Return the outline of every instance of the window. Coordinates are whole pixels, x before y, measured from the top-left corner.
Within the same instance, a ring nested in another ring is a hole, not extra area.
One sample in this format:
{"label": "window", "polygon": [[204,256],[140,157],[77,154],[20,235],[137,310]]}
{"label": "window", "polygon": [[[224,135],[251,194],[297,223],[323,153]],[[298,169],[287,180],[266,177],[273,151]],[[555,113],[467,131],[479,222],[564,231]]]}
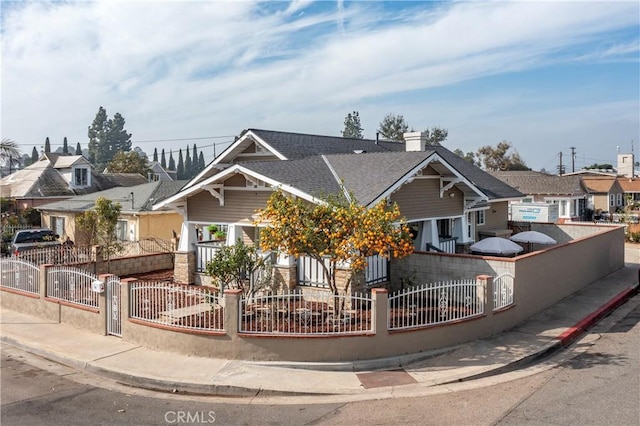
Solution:
{"label": "window", "polygon": [[65,219],[64,217],[60,217],[52,216],[51,219],[51,228],[54,234],[61,236],[65,235]]}
{"label": "window", "polygon": [[526,198],[523,198],[522,201],[524,203],[532,203],[533,201],[534,200],[530,197]]}
{"label": "window", "polygon": [[610,207],[616,206],[615,205],[615,194],[610,194],[609,197],[609,203]]}
{"label": "window", "polygon": [[623,195],[622,193],[618,193],[617,196],[617,205],[619,206],[623,206]]}
{"label": "window", "polygon": [[88,169],[86,168],[75,168],[74,171],[74,186],[79,187],[87,186],[89,185],[88,176]]}
{"label": "window", "polygon": [[439,237],[442,238],[450,238],[452,233],[452,221],[449,219],[438,219],[437,222]]}
{"label": "window", "polygon": [[485,223],[486,218],[484,209],[476,212],[476,217],[477,225],[484,225]]}
{"label": "window", "polygon": [[127,221],[125,220],[119,220],[117,221],[116,230],[116,236],[117,240],[125,241],[128,240],[127,235]]}

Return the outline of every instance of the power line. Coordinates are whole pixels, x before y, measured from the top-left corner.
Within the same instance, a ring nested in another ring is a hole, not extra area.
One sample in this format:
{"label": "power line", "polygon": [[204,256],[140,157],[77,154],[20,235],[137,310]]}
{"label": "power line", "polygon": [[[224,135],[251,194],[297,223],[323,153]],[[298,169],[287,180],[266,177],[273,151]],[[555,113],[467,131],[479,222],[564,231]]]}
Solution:
{"label": "power line", "polygon": [[[131,143],[134,144],[146,143],[167,142],[186,141],[201,140],[214,139],[235,138],[236,135],[223,135],[219,136],[210,136],[202,137],[182,138],[166,139],[144,140],[132,140]],[[43,146],[45,143],[16,143],[17,146]],[[55,147],[62,146],[65,144],[63,143],[50,143],[50,146]],[[221,143],[226,143],[225,141]]]}

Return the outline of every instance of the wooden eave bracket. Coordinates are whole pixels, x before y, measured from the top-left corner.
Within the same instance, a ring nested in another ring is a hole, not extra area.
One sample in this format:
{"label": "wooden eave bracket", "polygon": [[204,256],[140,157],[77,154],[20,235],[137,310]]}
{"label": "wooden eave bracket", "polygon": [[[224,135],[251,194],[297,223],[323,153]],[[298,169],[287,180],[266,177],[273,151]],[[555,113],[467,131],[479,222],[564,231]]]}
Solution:
{"label": "wooden eave bracket", "polygon": [[207,191],[215,198],[219,200],[220,206],[224,206],[224,190],[223,188],[219,188],[217,189],[211,186],[204,186],[201,188]]}
{"label": "wooden eave bracket", "polygon": [[[453,187],[453,186],[462,181],[458,178],[445,178],[441,177],[440,180],[440,198],[443,198],[445,192]],[[445,182],[449,182],[445,184]]]}

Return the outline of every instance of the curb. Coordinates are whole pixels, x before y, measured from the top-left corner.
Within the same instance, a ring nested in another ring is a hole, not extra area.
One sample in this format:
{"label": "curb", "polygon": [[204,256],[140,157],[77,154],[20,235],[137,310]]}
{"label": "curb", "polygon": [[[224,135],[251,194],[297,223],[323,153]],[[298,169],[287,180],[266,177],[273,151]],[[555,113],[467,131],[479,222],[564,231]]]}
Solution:
{"label": "curb", "polygon": [[605,317],[632,297],[638,292],[638,284],[621,292],[595,311],[555,338],[560,342],[560,347],[566,347],[578,338],[582,334],[600,320]]}

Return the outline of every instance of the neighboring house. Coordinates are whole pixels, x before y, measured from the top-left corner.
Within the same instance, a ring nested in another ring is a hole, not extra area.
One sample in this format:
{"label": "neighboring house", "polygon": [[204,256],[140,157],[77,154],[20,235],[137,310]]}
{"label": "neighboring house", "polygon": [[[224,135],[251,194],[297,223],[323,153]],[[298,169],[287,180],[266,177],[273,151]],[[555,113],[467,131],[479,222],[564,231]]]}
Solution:
{"label": "neighboring house", "polygon": [[640,202],[640,178],[618,177],[617,181],[624,193],[625,199],[629,199],[631,201],[636,202]]}
{"label": "neighboring house", "polygon": [[137,174],[100,174],[95,172],[93,167],[85,157],[81,155],[68,156],[51,153],[44,153],[37,162],[4,178],[0,179],[0,197],[16,200],[16,207],[20,210],[30,207],[35,207],[58,200],[63,200],[78,195],[91,193],[115,187],[136,185],[146,182],[145,178]]}
{"label": "neighboring house", "polygon": [[526,195],[517,202],[541,202],[558,204],[560,220],[574,218],[587,220],[587,205],[589,194],[581,176],[577,175],[565,175],[561,176],[532,171],[498,171],[489,173]]}
{"label": "neighboring house", "polygon": [[227,231],[227,243],[233,243],[239,237],[249,243],[258,243],[259,233],[254,223],[256,211],[264,207],[274,188],[311,202],[318,202],[323,195],[340,193],[344,189],[362,205],[372,206],[381,200],[398,203],[401,212],[415,232],[415,246],[417,250],[438,249],[454,253],[457,246],[469,244],[477,240],[481,231],[504,233],[508,226],[508,201],[521,199],[523,194],[467,162],[444,147],[426,146],[426,134],[410,133],[405,135],[406,143],[357,139],[249,129],[178,193],[154,205],[154,209],[170,207],[183,214],[184,220],[181,232],[180,251],[192,251],[199,239],[210,240],[206,230],[207,225],[216,224]]}
{"label": "neighboring house", "polygon": [[624,190],[616,177],[583,177],[584,183],[590,193],[589,200],[589,206],[595,211],[615,213],[617,209],[625,207]]}
{"label": "neighboring house", "polygon": [[115,202],[119,202],[122,206],[117,229],[117,235],[120,240],[136,241],[149,238],[168,239],[180,230],[182,222],[182,216],[171,210],[166,209],[155,211],[151,211],[152,204],[161,201],[177,192],[187,182],[183,181],[157,181],[129,187],[119,187],[90,194],[73,197],[66,200],[43,205],[39,207],[42,215],[42,225],[50,228],[63,239],[68,236],[75,242],[79,244],[85,244],[89,242],[86,234],[76,226],[76,217],[84,212],[93,208],[98,197],[104,197]]}
{"label": "neighboring house", "polygon": [[152,161],[149,165],[151,173],[151,180],[158,181],[158,180],[167,181],[173,181],[177,180],[177,171],[173,170],[169,170],[162,167],[160,163],[156,161]]}

